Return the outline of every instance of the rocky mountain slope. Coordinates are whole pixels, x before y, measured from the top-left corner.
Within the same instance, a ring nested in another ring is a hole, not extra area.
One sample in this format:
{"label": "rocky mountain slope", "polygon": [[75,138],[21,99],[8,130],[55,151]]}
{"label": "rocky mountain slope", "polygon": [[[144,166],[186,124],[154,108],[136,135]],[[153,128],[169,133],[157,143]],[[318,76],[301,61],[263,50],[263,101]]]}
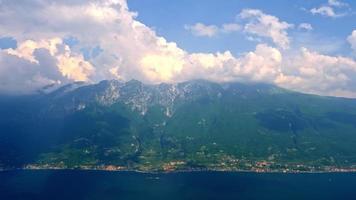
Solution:
{"label": "rocky mountain slope", "polygon": [[303,94],[286,90],[272,85],[258,84],[225,83],[220,84],[202,80],[198,80],[174,84],[147,85],[135,80],[124,82],[113,80],[91,85],[79,82],[70,84],[53,91],[46,88],[33,95],[23,96],[0,96],[0,168],[23,167],[27,166],[41,168],[95,168],[134,169],[147,171],[156,170],[180,170],[194,169],[278,171],[282,170],[305,171],[338,169],[343,168],[350,169],[356,166],[356,100]]}

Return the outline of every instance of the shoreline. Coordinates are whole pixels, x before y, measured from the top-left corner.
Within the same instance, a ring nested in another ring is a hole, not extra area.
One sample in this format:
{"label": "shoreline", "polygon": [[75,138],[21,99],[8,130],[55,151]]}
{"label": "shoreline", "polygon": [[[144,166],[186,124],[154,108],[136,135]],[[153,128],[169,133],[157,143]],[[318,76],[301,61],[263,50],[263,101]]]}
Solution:
{"label": "shoreline", "polygon": [[13,169],[0,169],[0,174],[1,172],[22,171],[73,171],[84,172],[127,172],[131,173],[150,174],[165,174],[188,173],[201,173],[206,172],[229,173],[242,173],[265,174],[340,174],[355,173],[356,175],[356,169],[345,170],[337,171],[287,171],[277,170],[265,171],[243,170],[228,170],[206,169],[195,169],[187,170],[157,171],[146,171],[130,169],[113,170],[101,169],[85,169],[63,168],[42,168],[38,169],[24,168],[15,168]]}

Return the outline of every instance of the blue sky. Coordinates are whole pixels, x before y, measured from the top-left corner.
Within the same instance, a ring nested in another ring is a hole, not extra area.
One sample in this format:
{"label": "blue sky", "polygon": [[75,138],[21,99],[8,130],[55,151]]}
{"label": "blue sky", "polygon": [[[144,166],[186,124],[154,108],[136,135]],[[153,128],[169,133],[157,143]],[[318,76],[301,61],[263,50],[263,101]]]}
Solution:
{"label": "blue sky", "polygon": [[349,55],[351,50],[350,45],[344,40],[356,27],[356,15],[347,9],[356,9],[356,2],[351,0],[342,2],[349,4],[349,8],[342,8],[340,12],[346,12],[343,10],[348,10],[349,14],[343,17],[332,18],[319,15],[314,15],[307,11],[313,8],[319,7],[326,4],[326,0],[296,0],[292,1],[280,0],[273,0],[269,1],[261,0],[240,0],[242,1],[230,0],[223,1],[215,0],[184,0],[176,1],[154,0],[143,1],[141,0],[128,0],[129,8],[139,13],[138,19],[156,30],[158,34],[163,36],[169,40],[177,42],[179,46],[191,52],[210,52],[230,50],[238,54],[255,48],[255,43],[245,39],[245,34],[239,33],[220,35],[214,38],[196,37],[184,29],[184,25],[199,22],[206,24],[221,24],[231,22],[239,22],[236,16],[240,13],[242,9],[250,8],[263,10],[266,13],[276,16],[282,20],[297,25],[301,23],[310,23],[313,27],[313,31],[306,33],[295,28],[290,32],[295,38],[295,46],[299,46],[301,42],[311,46],[318,45],[332,41],[336,41],[342,43],[341,48],[331,52],[327,49],[319,49],[328,53],[343,54]]}
{"label": "blue sky", "polygon": [[59,86],[75,81],[83,81],[94,83],[106,79],[116,79],[124,81],[136,79],[149,84],[174,83],[196,79],[205,79],[216,82],[259,82],[273,84],[289,89],[307,93],[356,98],[356,2],[351,0],[223,0],[182,0],[176,1],[158,0],[33,0],[0,0],[0,93],[31,93],[47,85]]}

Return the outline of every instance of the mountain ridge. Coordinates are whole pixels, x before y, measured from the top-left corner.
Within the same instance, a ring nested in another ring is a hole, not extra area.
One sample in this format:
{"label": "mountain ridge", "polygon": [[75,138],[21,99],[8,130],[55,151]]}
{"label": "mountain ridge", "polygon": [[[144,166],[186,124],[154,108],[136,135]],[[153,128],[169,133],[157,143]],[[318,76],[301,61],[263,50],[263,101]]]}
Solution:
{"label": "mountain ridge", "polygon": [[350,99],[317,96],[299,93],[268,84],[218,83],[202,80],[197,80],[174,84],[147,85],[135,80],[124,82],[113,80],[108,80],[95,84],[76,83],[67,85],[51,92],[28,96],[20,96],[8,99],[0,96],[0,168],[16,167],[45,168],[95,168],[109,166],[119,169],[130,169],[146,171],[198,169],[225,170],[231,171],[243,170],[281,171],[285,170],[300,171],[321,171],[356,168],[356,151],[353,146],[356,142],[356,100]]}

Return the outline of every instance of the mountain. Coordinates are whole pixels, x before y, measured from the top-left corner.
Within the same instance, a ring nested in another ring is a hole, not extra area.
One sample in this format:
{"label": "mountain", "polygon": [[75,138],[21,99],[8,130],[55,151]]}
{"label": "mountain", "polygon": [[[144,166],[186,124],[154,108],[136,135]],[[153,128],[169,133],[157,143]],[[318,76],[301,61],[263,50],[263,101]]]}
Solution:
{"label": "mountain", "polygon": [[46,88],[33,95],[19,96],[0,96],[0,168],[32,168],[128,169],[145,171],[210,169],[215,170],[291,171],[313,171],[350,170],[356,168],[356,99],[350,99],[303,94],[266,84],[216,83],[203,80],[197,80],[174,84],[147,85],[135,80],[124,82],[110,80],[90,85],[80,82],[67,85],[58,89],[50,90]]}

